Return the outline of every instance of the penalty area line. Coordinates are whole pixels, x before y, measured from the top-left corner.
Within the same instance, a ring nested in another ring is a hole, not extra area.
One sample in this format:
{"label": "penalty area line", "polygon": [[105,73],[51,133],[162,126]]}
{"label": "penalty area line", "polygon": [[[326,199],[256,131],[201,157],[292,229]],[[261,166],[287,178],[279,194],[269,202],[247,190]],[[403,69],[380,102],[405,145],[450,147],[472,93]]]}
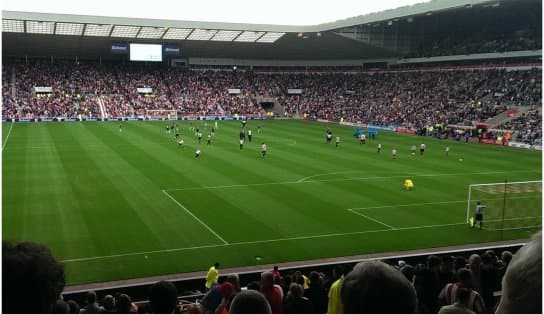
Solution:
{"label": "penalty area line", "polygon": [[[518,171],[503,171],[483,172],[461,173],[448,173],[426,174],[409,174],[394,176],[374,176],[364,177],[342,178],[331,179],[311,180],[306,179],[318,176],[333,174],[331,173],[321,174],[303,178],[296,181],[270,182],[261,183],[239,184],[229,185],[207,186],[180,188],[168,188],[163,191],[186,191],[195,190],[218,189],[229,188],[252,187],[257,186],[280,185],[301,184],[334,182],[357,181],[371,180],[390,179],[412,177],[429,177],[452,176],[456,176],[486,174],[496,174],[520,172],[535,172],[531,170],[522,170]],[[361,172],[359,171],[348,171],[351,172]],[[344,172],[336,172],[339,173],[346,173]]]}
{"label": "penalty area line", "polygon": [[346,209],[349,211],[354,214],[365,218],[369,220],[373,221],[389,228],[393,230],[397,229],[397,228],[387,224],[381,221],[366,215],[356,211],[353,209]]}
{"label": "penalty area line", "polygon": [[185,211],[192,217],[196,220],[209,231],[216,237],[224,244],[229,244],[227,241],[216,232],[208,225],[200,219],[194,214],[184,206],[180,203],[165,190],[161,191],[177,205]]}

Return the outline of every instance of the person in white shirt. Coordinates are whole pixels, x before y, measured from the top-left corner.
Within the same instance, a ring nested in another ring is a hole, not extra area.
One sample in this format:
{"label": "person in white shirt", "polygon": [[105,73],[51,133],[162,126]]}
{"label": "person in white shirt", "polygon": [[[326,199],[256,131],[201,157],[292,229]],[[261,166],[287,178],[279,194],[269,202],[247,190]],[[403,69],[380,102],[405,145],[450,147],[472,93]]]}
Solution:
{"label": "person in white shirt", "polygon": [[438,314],[477,314],[468,308],[468,304],[471,294],[469,290],[465,288],[457,288],[456,291],[456,300],[454,304],[444,306],[439,310]]}
{"label": "person in white shirt", "polygon": [[261,146],[261,151],[263,159],[266,155],[267,151],[267,145],[263,142]]}

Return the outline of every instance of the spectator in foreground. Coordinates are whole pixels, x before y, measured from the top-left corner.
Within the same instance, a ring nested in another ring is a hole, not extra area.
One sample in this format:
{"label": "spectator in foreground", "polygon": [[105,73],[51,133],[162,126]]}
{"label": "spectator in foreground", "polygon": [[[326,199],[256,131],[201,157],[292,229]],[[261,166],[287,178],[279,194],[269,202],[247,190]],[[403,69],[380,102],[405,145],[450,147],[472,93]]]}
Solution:
{"label": "spectator in foreground", "polygon": [[188,314],[202,314],[204,313],[200,305],[198,304],[189,304],[182,307],[181,313]]}
{"label": "spectator in foreground", "polygon": [[80,314],[80,309],[79,304],[72,300],[70,300],[66,302],[69,308],[69,313],[72,314]]}
{"label": "spectator in foreground", "polygon": [[3,302],[2,309],[2,313],[34,314],[50,314],[65,285],[65,275],[63,266],[55,259],[48,248],[42,245],[30,242],[24,242],[14,246],[10,243],[3,241],[2,254],[2,296]]}
{"label": "spectator in foreground", "polygon": [[238,293],[233,300],[231,306],[229,313],[232,314],[272,314],[272,311],[270,305],[265,297],[260,292],[253,290],[248,290]]}
{"label": "spectator in foreground", "polygon": [[261,291],[264,296],[269,303],[273,314],[282,314],[283,312],[282,306],[283,298],[283,294],[282,289],[274,284],[274,276],[272,272],[268,271],[261,274]]}
{"label": "spectator in foreground", "polygon": [[205,284],[206,290],[210,290],[213,285],[217,284],[219,275],[219,271],[218,270],[220,265],[217,261],[213,266],[211,266],[207,273],[206,278],[206,282]]}
{"label": "spectator in foreground", "polygon": [[52,314],[69,314],[69,307],[67,303],[60,299],[58,300],[57,300],[53,307],[53,309]]}
{"label": "spectator in foreground", "polygon": [[458,288],[456,291],[456,300],[455,304],[443,306],[440,310],[438,314],[476,314],[468,308],[468,305],[471,294],[471,290],[464,288]]}
{"label": "spectator in foreground", "polygon": [[106,295],[103,300],[102,305],[103,303],[103,310],[99,313],[104,314],[115,313],[115,300],[113,296],[111,295]]}
{"label": "spectator in foreground", "polygon": [[349,268],[346,266],[338,265],[335,273],[342,276],[332,284],[329,290],[328,295],[328,307],[327,314],[343,314],[343,306],[340,297],[341,291],[341,287],[346,275],[349,273]]}
{"label": "spectator in foreground", "polygon": [[257,281],[252,281],[247,284],[247,290],[251,290],[260,291],[260,283]]}
{"label": "spectator in foreground", "polygon": [[304,290],[300,284],[296,283],[291,283],[289,291],[285,299],[284,308],[284,314],[313,314],[313,306],[311,301],[304,297]]}
{"label": "spectator in foreground", "polygon": [[177,290],[175,286],[170,282],[165,281],[161,281],[156,283],[150,288],[149,299],[149,303],[151,310],[153,314],[172,314],[176,308],[177,302]]}
{"label": "spectator in foreground", "polygon": [[463,268],[458,270],[456,275],[457,279],[457,282],[448,284],[441,291],[438,299],[442,305],[453,305],[457,300],[457,295],[456,291],[461,288],[469,290],[470,296],[467,305],[468,308],[478,314],[483,314],[487,312],[486,307],[482,297],[479,293],[472,289],[473,284],[473,280],[472,273],[469,269]]}
{"label": "spectator in foreground", "polygon": [[130,297],[128,295],[124,294],[120,294],[115,303],[116,303],[116,314],[127,314],[135,312],[136,311],[133,311],[132,301]]}
{"label": "spectator in foreground", "polygon": [[470,271],[471,269],[473,280],[473,289],[479,293],[481,292],[481,270],[482,260],[480,255],[476,254],[472,254],[469,258],[468,262],[469,266]]}
{"label": "spectator in foreground", "polygon": [[[216,313],[219,307],[224,307],[228,308],[232,299],[236,293],[236,287],[235,285],[238,280],[237,274],[235,277],[229,276],[232,281],[228,280],[220,285],[216,285],[211,288],[204,296],[201,301],[204,313]],[[234,285],[231,281],[235,282]],[[236,280],[232,280],[233,277]]]}
{"label": "spectator in foreground", "polygon": [[311,271],[309,278],[310,279],[309,288],[304,290],[304,294],[311,302],[313,306],[313,314],[322,314],[327,312],[328,298],[327,292],[324,286],[324,280],[317,271]]}
{"label": "spectator in foreground", "polygon": [[496,265],[497,260],[495,255],[488,252],[486,252],[480,257],[482,258],[481,273],[481,295],[488,309],[493,309],[496,302],[493,293],[501,289],[500,284],[500,274],[498,269]]}
{"label": "spectator in foreground", "polygon": [[[513,254],[509,251],[503,251],[501,255],[501,260],[499,264],[499,277],[501,280],[504,276],[507,268],[509,264],[512,259]],[[502,280],[500,283],[501,283],[502,286]]]}
{"label": "spectator in foreground", "polygon": [[440,292],[440,267],[441,261],[439,257],[435,255],[428,255],[427,260],[426,267],[422,266],[418,266],[414,280],[414,285],[417,292],[420,314],[433,314],[438,312],[439,307],[437,302],[437,298]]}
{"label": "spectator in foreground", "polygon": [[513,257],[503,279],[503,292],[496,314],[512,314],[516,313],[533,314],[542,314],[542,233],[540,232],[533,236],[532,240],[521,248]]}
{"label": "spectator in foreground", "polygon": [[379,261],[370,261],[357,264],[354,268],[345,278],[341,288],[341,299],[344,306],[344,314],[375,313],[415,314],[417,302],[415,290],[408,280],[397,270],[389,265]]}
{"label": "spectator in foreground", "polygon": [[103,308],[99,306],[97,302],[95,301],[97,300],[96,293],[93,291],[88,291],[86,295],[86,301],[87,305],[81,309],[80,313],[83,314],[96,314],[100,313]]}
{"label": "spectator in foreground", "polygon": [[281,282],[281,274],[280,274],[278,266],[274,266],[272,272],[274,276],[275,285],[276,284],[280,284]]}

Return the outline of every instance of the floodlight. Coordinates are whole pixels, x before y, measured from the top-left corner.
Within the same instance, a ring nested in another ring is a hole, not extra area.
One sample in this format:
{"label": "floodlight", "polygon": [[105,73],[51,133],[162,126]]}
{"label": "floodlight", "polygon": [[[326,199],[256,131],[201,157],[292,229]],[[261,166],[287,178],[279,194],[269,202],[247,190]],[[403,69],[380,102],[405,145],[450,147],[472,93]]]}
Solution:
{"label": "floodlight", "polygon": [[239,42],[254,42],[266,33],[264,32],[245,31],[237,37],[234,41]]}
{"label": "floodlight", "polygon": [[116,25],[115,25],[111,34],[111,37],[118,37],[135,38],[139,31],[141,27],[139,26]]}
{"label": "floodlight", "polygon": [[27,33],[49,34],[53,34],[54,26],[54,22],[48,21],[26,21],[26,27]]}
{"label": "floodlight", "polygon": [[224,30],[220,30],[210,39],[213,41],[232,41],[242,32],[240,31]]}
{"label": "floodlight", "polygon": [[58,35],[75,35],[80,36],[83,34],[84,24],[78,23],[69,23],[57,22],[55,29],[55,34]]}
{"label": "floodlight", "polygon": [[195,29],[189,36],[187,39],[188,40],[209,40],[219,31],[215,30]]}
{"label": "floodlight", "polygon": [[24,31],[24,21],[20,20],[11,20],[3,19],[2,22],[2,32],[12,32],[23,33]]}
{"label": "floodlight", "polygon": [[165,39],[169,39],[184,40],[191,33],[192,29],[173,28],[169,28],[163,36],[162,38]]}
{"label": "floodlight", "polygon": [[[285,35],[285,33],[273,32],[267,32],[257,40],[257,42],[262,43],[273,43],[284,35]],[[321,33],[317,33],[317,36],[321,36]]]}
{"label": "floodlight", "polygon": [[113,26],[114,25],[100,24],[86,24],[84,32],[84,36],[109,36],[110,33]]}

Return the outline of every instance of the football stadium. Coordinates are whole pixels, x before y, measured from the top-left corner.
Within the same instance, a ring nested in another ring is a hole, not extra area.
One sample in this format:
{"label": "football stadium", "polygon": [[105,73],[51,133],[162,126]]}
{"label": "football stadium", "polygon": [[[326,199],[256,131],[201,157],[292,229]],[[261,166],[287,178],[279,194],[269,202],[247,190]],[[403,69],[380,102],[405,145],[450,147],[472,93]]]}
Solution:
{"label": "football stadium", "polygon": [[122,17],[11,11],[2,11],[2,181],[3,311],[7,313],[198,313],[446,313],[454,307],[481,313],[541,313],[542,141],[542,1],[531,0],[434,0],[341,19],[313,25],[285,25]]}

